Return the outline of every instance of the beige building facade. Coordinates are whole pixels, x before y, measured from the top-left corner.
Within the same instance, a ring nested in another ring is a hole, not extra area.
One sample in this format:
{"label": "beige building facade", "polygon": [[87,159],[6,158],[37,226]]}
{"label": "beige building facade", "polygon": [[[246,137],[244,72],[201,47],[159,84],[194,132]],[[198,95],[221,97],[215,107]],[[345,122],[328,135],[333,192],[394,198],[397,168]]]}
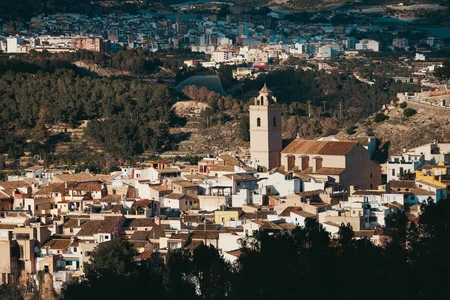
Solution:
{"label": "beige building facade", "polygon": [[250,142],[251,160],[253,164],[266,168],[270,170],[276,167],[280,166],[280,153],[282,149],[282,130],[281,107],[275,102],[277,101],[270,90],[265,86],[259,91],[259,96],[255,98],[249,108],[250,130]]}
{"label": "beige building facade", "polygon": [[364,147],[358,143],[353,141],[317,141],[298,139],[294,139],[281,153],[281,162],[286,170],[297,170],[319,179],[330,181],[334,181],[338,189],[349,189],[350,185],[355,185],[361,189],[376,189],[381,183],[381,170],[380,166],[371,160],[369,152]]}

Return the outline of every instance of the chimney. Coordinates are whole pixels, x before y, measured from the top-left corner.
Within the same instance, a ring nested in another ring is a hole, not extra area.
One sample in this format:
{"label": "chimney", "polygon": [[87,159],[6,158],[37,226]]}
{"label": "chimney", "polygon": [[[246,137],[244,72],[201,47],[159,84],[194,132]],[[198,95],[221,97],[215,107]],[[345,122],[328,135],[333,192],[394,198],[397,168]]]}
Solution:
{"label": "chimney", "polygon": [[315,173],[322,168],[322,160],[324,159],[319,156],[315,156],[317,157],[313,157],[313,162],[312,169],[313,173]]}
{"label": "chimney", "polygon": [[78,220],[77,224],[78,222],[78,227],[82,226],[81,225],[81,221],[79,217]]}
{"label": "chimney", "polygon": [[352,196],[355,191],[356,190],[354,185],[350,185],[349,187],[350,191],[349,190],[349,195]]}

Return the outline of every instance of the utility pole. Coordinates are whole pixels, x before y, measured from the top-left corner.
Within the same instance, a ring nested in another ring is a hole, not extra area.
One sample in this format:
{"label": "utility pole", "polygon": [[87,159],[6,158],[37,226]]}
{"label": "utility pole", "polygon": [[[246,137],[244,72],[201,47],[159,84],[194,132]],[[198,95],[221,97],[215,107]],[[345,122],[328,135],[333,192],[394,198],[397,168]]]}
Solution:
{"label": "utility pole", "polygon": [[311,111],[310,107],[311,101],[309,100],[307,101],[308,105],[308,117],[311,118]]}
{"label": "utility pole", "polygon": [[207,242],[206,227],[206,218],[204,218],[204,234],[205,242],[205,246],[207,246]]}
{"label": "utility pole", "polygon": [[321,101],[323,103],[324,109],[324,113],[326,109],[326,102],[328,101]]}

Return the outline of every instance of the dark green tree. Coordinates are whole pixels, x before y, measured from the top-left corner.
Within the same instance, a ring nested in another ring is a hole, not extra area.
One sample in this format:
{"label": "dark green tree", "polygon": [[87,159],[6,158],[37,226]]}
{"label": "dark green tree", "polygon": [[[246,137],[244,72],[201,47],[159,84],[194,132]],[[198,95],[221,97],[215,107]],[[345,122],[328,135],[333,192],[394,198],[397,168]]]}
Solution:
{"label": "dark green tree", "polygon": [[239,125],[239,131],[238,136],[241,140],[246,141],[250,141],[250,132],[249,117],[245,115],[240,118]]}

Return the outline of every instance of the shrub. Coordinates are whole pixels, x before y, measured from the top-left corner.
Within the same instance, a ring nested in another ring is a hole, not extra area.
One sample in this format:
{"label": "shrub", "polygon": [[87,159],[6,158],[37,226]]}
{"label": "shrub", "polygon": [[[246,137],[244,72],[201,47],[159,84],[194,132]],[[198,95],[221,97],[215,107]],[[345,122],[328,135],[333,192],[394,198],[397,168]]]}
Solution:
{"label": "shrub", "polygon": [[347,134],[351,135],[356,133],[356,129],[359,127],[353,125],[353,126],[348,127],[346,130]]}
{"label": "shrub", "polygon": [[399,107],[403,109],[407,107],[407,102],[401,102],[399,105]]}
{"label": "shrub", "polygon": [[374,122],[375,122],[377,123],[382,122],[388,118],[385,114],[384,116],[384,113],[378,113],[375,115]]}
{"label": "shrub", "polygon": [[408,117],[412,116],[418,112],[414,109],[410,108],[406,108],[405,110],[404,108],[403,115],[406,117]]}

